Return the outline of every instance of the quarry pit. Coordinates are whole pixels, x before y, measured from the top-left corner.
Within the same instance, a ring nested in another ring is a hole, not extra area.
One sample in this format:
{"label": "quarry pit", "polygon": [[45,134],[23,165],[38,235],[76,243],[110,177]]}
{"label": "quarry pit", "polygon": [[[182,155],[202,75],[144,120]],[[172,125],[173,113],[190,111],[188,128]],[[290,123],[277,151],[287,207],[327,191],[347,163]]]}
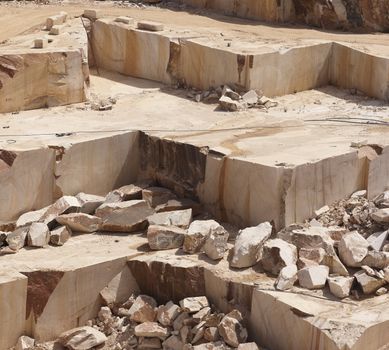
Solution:
{"label": "quarry pit", "polygon": [[[48,4],[0,2],[0,63],[0,349],[77,349],[62,342],[64,332],[87,325],[105,334],[107,340],[83,349],[147,349],[151,347],[165,349],[384,350],[389,348],[389,253],[386,214],[389,179],[389,35],[370,31],[384,31],[387,24],[379,19],[373,27],[366,12],[362,26],[366,33],[351,32],[352,23],[334,9],[338,17],[301,17],[290,1],[268,1],[264,8],[237,1],[232,10],[215,2],[183,2],[154,5],[104,1],[96,3],[68,3]],[[136,335],[136,341],[123,347],[108,331],[101,325],[111,316],[132,325],[132,315],[117,315],[118,305],[135,304],[144,294],[155,299],[159,309],[171,301],[185,313],[185,298],[206,296],[212,314],[222,315],[217,326],[196,324],[187,345],[179,331],[168,324],[166,336]],[[185,243],[196,225],[207,225],[205,239],[225,237],[220,257],[213,259],[201,245],[192,251]],[[252,228],[267,236],[256,247],[254,262],[242,266],[233,262],[246,231]],[[238,319],[248,333],[237,347],[219,330],[226,317]],[[281,262],[282,268],[298,266],[287,288],[279,286],[283,269],[266,266],[266,249],[272,250],[267,260]],[[184,225],[158,223],[149,217],[164,213],[180,216],[190,209],[190,220]],[[307,288],[301,271],[312,271],[311,281],[317,268],[327,270],[323,286]],[[142,202],[144,212],[130,211],[112,225],[106,222],[104,210],[125,210]],[[348,238],[364,246],[364,255],[356,262],[347,258]],[[33,243],[32,225],[47,225],[47,243]],[[330,284],[342,279],[351,281],[346,295],[336,295]],[[175,244],[155,248],[151,236],[161,234],[163,242],[171,239],[173,226]],[[59,227],[69,229],[70,234],[62,244],[50,239]],[[82,220],[86,214],[99,223],[86,229],[69,220]],[[220,335],[214,342],[197,334],[216,327]],[[296,251],[291,261],[269,248],[273,242],[280,251]],[[23,242],[15,248],[15,238],[22,232]],[[136,224],[126,222],[133,215],[138,215]],[[156,204],[161,193],[170,195]],[[85,211],[85,202],[97,205]],[[366,279],[375,286],[365,290]],[[81,193],[94,198],[81,200]],[[316,262],[313,252],[323,256]],[[305,234],[303,243],[296,238]]]}

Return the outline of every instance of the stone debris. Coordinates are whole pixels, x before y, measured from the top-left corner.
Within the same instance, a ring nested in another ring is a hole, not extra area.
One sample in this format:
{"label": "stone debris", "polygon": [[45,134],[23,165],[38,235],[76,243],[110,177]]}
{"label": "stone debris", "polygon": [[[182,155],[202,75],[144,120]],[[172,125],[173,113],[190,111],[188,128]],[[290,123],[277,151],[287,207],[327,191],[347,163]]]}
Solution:
{"label": "stone debris", "polygon": [[19,338],[16,345],[15,350],[29,350],[33,348],[35,344],[35,339],[22,335],[24,336],[19,337]]}
{"label": "stone debris", "polygon": [[240,231],[236,239],[230,263],[230,266],[236,268],[244,268],[252,266],[256,264],[260,258],[261,252],[262,247],[265,242],[270,236],[272,231],[272,227],[270,223],[266,222],[254,227],[250,227]]}
{"label": "stone debris", "polygon": [[335,296],[339,298],[345,298],[349,296],[350,294],[352,285],[354,281],[354,277],[348,277],[339,276],[335,277],[328,277],[327,280],[329,287],[331,293]]}
{"label": "stone debris", "polygon": [[47,225],[43,223],[34,223],[30,226],[27,237],[28,246],[35,247],[42,247],[47,246],[50,240],[50,233],[49,229]]}
{"label": "stone debris", "polygon": [[160,306],[158,309],[157,315],[157,319],[160,324],[164,326],[172,326],[173,322],[180,313],[180,307],[172,302],[171,300],[164,305]]}
{"label": "stone debris", "polygon": [[50,31],[54,25],[60,25],[66,22],[68,15],[66,12],[61,11],[59,14],[52,16],[48,17],[46,20],[46,30]]}
{"label": "stone debris", "polygon": [[129,310],[129,316],[131,320],[139,323],[146,322],[153,322],[157,315],[156,309],[157,305],[156,301],[153,298],[146,295],[139,295],[134,302]]}
{"label": "stone debris", "polygon": [[187,234],[184,241],[183,248],[184,252],[191,254],[197,253],[203,250],[203,247],[206,241],[214,231],[219,230],[221,231],[225,229],[221,225],[214,220],[194,220],[190,225],[188,229]]}
{"label": "stone debris", "polygon": [[148,244],[152,250],[159,250],[179,248],[183,245],[186,234],[185,230],[177,227],[171,226],[150,225],[148,228],[147,233]]}
{"label": "stone debris", "polygon": [[128,201],[113,203],[105,203],[96,209],[95,215],[102,219],[101,229],[104,231],[115,232],[132,232],[144,229],[147,225],[147,217],[154,213],[154,209],[150,208],[146,201],[142,200],[132,200]]}
{"label": "stone debris", "polygon": [[150,188],[143,189],[142,192],[142,199],[146,201],[150,206],[154,208],[158,206],[159,205],[166,203],[168,200],[172,199],[176,199],[177,196],[171,191],[168,189],[161,187],[148,187]]}
{"label": "stone debris", "polygon": [[198,312],[202,309],[209,306],[209,304],[207,298],[203,296],[199,297],[189,297],[184,299],[180,301],[180,307],[186,312],[190,313],[194,313]]}
{"label": "stone debris", "polygon": [[56,222],[55,219],[62,214],[66,214],[70,213],[79,212],[81,208],[81,206],[77,198],[72,196],[64,196],[59,198],[55,203],[48,207],[47,211],[43,215],[39,221],[43,222],[49,226],[49,229]]}
{"label": "stone debris", "polygon": [[242,320],[242,316],[239,311],[235,310],[224,316],[222,320],[218,326],[218,330],[220,335],[223,339],[225,343],[233,347],[238,347],[240,343],[244,343],[247,339],[248,335],[246,328],[244,328],[241,322]]}
{"label": "stone debris", "polygon": [[87,214],[94,214],[95,210],[101,205],[102,205],[105,200],[105,197],[94,195],[88,194],[81,192],[76,195],[77,200],[79,201],[80,207],[80,212]]}
{"label": "stone debris", "polygon": [[135,327],[134,332],[136,336],[140,337],[144,337],[159,338],[163,341],[169,334],[169,332],[167,328],[161,326],[156,322],[143,322]]}
{"label": "stone debris", "polygon": [[63,33],[63,26],[61,25],[53,25],[50,30],[49,33],[51,35],[59,35]]}
{"label": "stone debris", "polygon": [[126,185],[119,188],[111,192],[106,196],[105,201],[106,203],[115,202],[119,202],[133,200],[138,200],[142,199],[142,194],[143,188],[139,186],[134,184],[129,184],[131,185]]}
{"label": "stone debris", "polygon": [[298,269],[296,265],[289,265],[282,268],[276,281],[275,284],[276,289],[281,290],[286,290],[291,289],[297,280],[298,279],[297,275]]}
{"label": "stone debris", "polygon": [[150,21],[139,21],[137,24],[137,28],[142,30],[153,31],[162,31],[164,30],[164,26],[162,23]]}
{"label": "stone debris", "polygon": [[304,288],[311,289],[319,289],[324,287],[326,283],[329,272],[329,267],[322,265],[314,266],[307,267],[298,271],[298,277],[299,285]]}
{"label": "stone debris", "polygon": [[295,265],[297,261],[297,247],[280,239],[273,239],[265,242],[263,246],[263,250],[262,254],[261,263],[264,270],[272,274],[277,276],[284,267],[291,265]]}
{"label": "stone debris", "polygon": [[73,213],[57,216],[56,221],[61,225],[66,226],[75,232],[86,233],[90,233],[98,231],[101,227],[103,222],[101,218],[87,214],[81,213]]}
{"label": "stone debris", "polygon": [[72,329],[63,333],[59,336],[58,341],[61,345],[73,350],[83,350],[90,349],[99,345],[103,344],[107,339],[106,335],[100,331],[92,327],[86,326]]}
{"label": "stone debris", "polygon": [[85,9],[83,13],[83,17],[87,18],[91,20],[96,20],[102,16],[99,10],[95,9]]}
{"label": "stone debris", "polygon": [[42,49],[47,47],[48,43],[48,39],[46,38],[36,38],[33,43],[33,47],[37,49]]}
{"label": "stone debris", "polygon": [[163,212],[159,212],[147,217],[147,219],[150,225],[170,226],[174,226],[186,229],[188,228],[192,220],[192,209],[186,209],[184,210],[178,210]]}
{"label": "stone debris", "polygon": [[229,233],[222,226],[218,226],[217,228],[212,231],[206,240],[204,246],[204,252],[210,259],[214,260],[218,260],[223,258],[228,248],[227,244],[229,237]]}
{"label": "stone debris", "polygon": [[364,294],[372,294],[376,292],[379,288],[383,287],[386,283],[385,279],[377,278],[378,277],[369,276],[365,271],[361,270],[354,275]]}
{"label": "stone debris", "polygon": [[17,219],[16,224],[16,228],[21,227],[32,224],[34,222],[39,222],[42,217],[48,209],[50,207],[47,207],[34,211],[27,212],[23,214]]}
{"label": "stone debris", "polygon": [[361,236],[357,231],[353,231],[343,235],[341,240],[340,240],[338,248],[340,257],[343,263],[350,267],[356,267],[361,266],[363,260],[366,256],[368,252],[369,242]]}
{"label": "stone debris", "polygon": [[367,242],[369,242],[370,247],[377,251],[379,251],[383,249],[383,247],[389,236],[389,230],[386,230],[386,231],[374,233],[367,238]]}
{"label": "stone debris", "polygon": [[26,242],[27,235],[29,231],[29,227],[28,226],[26,227],[21,227],[14,230],[14,231],[7,234],[6,243],[7,243],[9,248],[14,251],[17,251],[25,246]]}
{"label": "stone debris", "polygon": [[126,16],[118,16],[120,17],[116,17],[114,21],[117,22],[127,24],[132,24],[134,23],[134,19]]}

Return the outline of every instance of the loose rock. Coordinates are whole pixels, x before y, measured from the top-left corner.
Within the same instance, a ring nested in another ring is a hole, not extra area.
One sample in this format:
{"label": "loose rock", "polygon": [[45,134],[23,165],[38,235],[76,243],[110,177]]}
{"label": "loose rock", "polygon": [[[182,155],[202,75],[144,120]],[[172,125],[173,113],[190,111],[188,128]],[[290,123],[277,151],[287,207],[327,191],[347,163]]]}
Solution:
{"label": "loose rock", "polygon": [[34,339],[27,336],[20,336],[18,340],[16,345],[15,350],[28,350],[33,349],[34,345],[35,345],[35,341]]}
{"label": "loose rock", "polygon": [[184,209],[186,210],[181,210],[162,212],[156,213],[148,217],[147,219],[150,225],[174,226],[186,229],[188,228],[192,220],[192,209]]}
{"label": "loose rock", "polygon": [[290,265],[283,267],[280,271],[279,275],[275,283],[276,289],[281,290],[286,290],[291,289],[297,280],[298,279],[297,274],[298,270],[296,265]]}
{"label": "loose rock", "polygon": [[338,250],[339,248],[339,254],[341,259],[347,266],[354,267],[360,266],[363,259],[364,259],[368,252],[369,244],[358,232],[354,231],[348,233],[343,236],[339,243]]}
{"label": "loose rock", "polygon": [[328,277],[328,279],[327,279],[330,291],[332,294],[339,298],[345,298],[349,296],[354,279],[354,277],[346,277],[341,276],[337,277]]}
{"label": "loose rock", "polygon": [[55,229],[50,232],[50,243],[57,246],[61,246],[68,241],[72,234],[71,230],[67,227],[66,226],[62,226]]}
{"label": "loose rock", "polygon": [[72,214],[67,214],[56,217],[56,221],[60,224],[69,227],[73,231],[86,233],[90,233],[95,232],[99,230],[103,222],[101,218],[87,214],[81,213],[70,213]]}
{"label": "loose rock", "polygon": [[269,272],[274,275],[278,275],[283,267],[290,265],[295,265],[297,261],[297,248],[293,245],[286,242],[280,239],[275,239],[266,241],[263,246],[263,251],[261,261],[264,270]]}
{"label": "loose rock", "polygon": [[50,239],[50,233],[49,229],[47,225],[43,223],[33,223],[30,227],[27,237],[28,245],[34,247],[43,247],[47,245],[49,243]]}
{"label": "loose rock", "polygon": [[208,307],[209,305],[207,298],[205,296],[202,296],[198,297],[189,297],[184,299],[180,301],[180,305],[183,310],[190,313],[194,313],[199,311],[203,308]]}
{"label": "loose rock", "polygon": [[94,328],[87,326],[83,327],[79,327],[68,331],[63,333],[59,336],[58,340],[60,344],[73,350],[83,350],[90,349],[94,347],[99,345],[104,344],[107,338],[103,333],[99,331]]}
{"label": "loose rock", "polygon": [[143,322],[135,327],[134,331],[136,336],[145,337],[149,337],[153,338],[155,337],[160,339],[163,340],[169,335],[169,331],[165,328],[160,326],[157,322]]}
{"label": "loose rock", "polygon": [[157,303],[153,298],[146,295],[139,295],[129,310],[130,318],[131,320],[139,323],[146,322],[153,322],[156,317],[156,312],[155,308],[157,307]]}
{"label": "loose rock", "polygon": [[[235,312],[228,314],[224,316],[218,327],[218,331],[225,342],[229,345],[233,347],[238,347],[240,343],[244,343],[247,339],[248,334],[246,329],[241,325],[240,321],[242,318],[239,312],[235,310]],[[238,314],[238,317],[235,315]]]}
{"label": "loose rock", "polygon": [[151,225],[147,231],[147,235],[148,243],[151,249],[156,250],[172,249],[181,247],[183,245],[184,239],[186,235],[186,231],[180,228],[172,226],[168,227],[167,226]]}
{"label": "loose rock", "polygon": [[298,280],[301,287],[309,289],[317,289],[322,288],[325,286],[327,278],[329,274],[329,267],[322,265],[316,266],[310,266],[298,271]]}
{"label": "loose rock", "polygon": [[196,220],[191,223],[188,229],[187,235],[185,237],[183,247],[184,252],[192,254],[196,253],[201,251],[207,239],[211,234],[211,233],[217,231],[215,230],[220,230],[220,232],[224,229],[220,224],[213,220]]}

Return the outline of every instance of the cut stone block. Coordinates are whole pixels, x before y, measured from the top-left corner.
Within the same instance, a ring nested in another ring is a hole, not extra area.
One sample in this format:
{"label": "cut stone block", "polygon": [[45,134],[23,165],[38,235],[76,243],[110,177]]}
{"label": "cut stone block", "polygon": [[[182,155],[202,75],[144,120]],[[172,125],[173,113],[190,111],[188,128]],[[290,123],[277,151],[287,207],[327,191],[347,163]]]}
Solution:
{"label": "cut stone block", "polygon": [[198,297],[189,297],[182,300],[179,303],[181,307],[185,311],[190,313],[194,313],[199,311],[204,308],[209,306],[209,304],[208,300],[205,296],[202,296]]}
{"label": "cut stone block", "polygon": [[18,341],[16,345],[15,350],[32,350],[35,344],[35,340],[34,339],[27,336],[21,336],[18,340]]}
{"label": "cut stone block", "polygon": [[40,49],[45,48],[47,47],[48,43],[48,39],[44,38],[38,38],[34,40],[34,48]]}
{"label": "cut stone block", "polygon": [[68,15],[67,13],[62,11],[57,15],[51,16],[46,19],[46,28],[47,30],[51,30],[53,26],[62,24],[67,21],[66,20]]}
{"label": "cut stone block", "polygon": [[219,333],[225,342],[229,345],[235,348],[239,346],[240,343],[244,343],[247,339],[248,334],[246,329],[240,324],[241,318],[234,317],[236,316],[232,312],[223,317],[223,318],[218,326]]}
{"label": "cut stone block", "polygon": [[49,207],[42,217],[40,221],[44,222],[50,227],[55,220],[59,215],[77,212],[81,210],[81,206],[77,198],[73,196],[64,196],[59,198],[56,202]]}
{"label": "cut stone block", "polygon": [[133,200],[138,200],[142,199],[142,187],[132,184],[128,185],[126,185],[119,188],[111,192],[106,196],[105,201],[106,203],[117,202]]}
{"label": "cut stone block", "polygon": [[172,302],[173,301],[169,301],[166,305],[163,305],[158,308],[157,317],[157,319],[161,325],[166,326],[172,326],[175,319],[179,314],[180,312],[180,307]]}
{"label": "cut stone block", "polygon": [[83,13],[83,16],[92,20],[95,20],[101,17],[101,14],[99,10],[93,9],[85,9]]}
{"label": "cut stone block", "polygon": [[354,279],[354,277],[346,277],[341,276],[337,277],[328,277],[328,279],[327,279],[330,291],[332,294],[339,298],[345,298],[349,296]]}
{"label": "cut stone block", "polygon": [[155,31],[162,31],[164,30],[164,26],[162,23],[150,21],[141,21],[137,23],[137,28],[142,30]]}
{"label": "cut stone block", "polygon": [[385,209],[380,209],[377,211],[371,214],[371,219],[379,223],[389,223],[389,208],[383,208]]}
{"label": "cut stone block", "polygon": [[62,34],[63,30],[63,26],[59,25],[54,25],[50,30],[49,34],[52,35],[58,35]]}
{"label": "cut stone block", "polygon": [[118,16],[120,17],[116,17],[114,21],[117,22],[127,24],[132,24],[134,23],[134,19],[126,16]]}
{"label": "cut stone block", "polygon": [[27,212],[21,215],[16,222],[16,227],[20,227],[31,224],[31,223],[40,221],[40,220],[49,207],[47,207],[34,211]]}

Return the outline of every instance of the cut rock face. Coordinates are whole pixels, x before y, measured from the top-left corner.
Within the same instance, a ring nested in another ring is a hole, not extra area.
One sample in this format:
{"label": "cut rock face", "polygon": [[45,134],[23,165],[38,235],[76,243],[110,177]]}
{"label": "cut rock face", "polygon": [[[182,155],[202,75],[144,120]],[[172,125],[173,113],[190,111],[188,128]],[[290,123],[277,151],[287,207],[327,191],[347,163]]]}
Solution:
{"label": "cut rock face", "polygon": [[182,247],[186,233],[186,231],[180,228],[172,226],[168,227],[166,226],[150,225],[147,231],[147,235],[148,243],[151,249],[156,250],[172,249]]}
{"label": "cut rock face", "polygon": [[260,256],[261,249],[264,243],[270,236],[272,231],[272,225],[268,222],[266,222],[254,227],[250,227],[240,231],[236,239],[235,244],[233,250],[233,255],[230,264],[231,267],[239,268],[243,268],[252,266],[256,264]]}
{"label": "cut rock face", "polygon": [[82,213],[73,213],[69,214],[62,215],[57,217],[56,220],[59,224],[64,225],[68,227],[73,231],[77,232],[90,233],[95,232],[99,230],[102,224],[102,219],[98,217]]}
{"label": "cut rock face", "polygon": [[327,278],[329,274],[329,267],[322,265],[316,266],[310,266],[298,271],[298,280],[301,287],[309,289],[317,289],[322,288],[325,286]]}
{"label": "cut rock face", "polygon": [[163,212],[156,213],[152,215],[147,218],[150,225],[174,226],[186,229],[188,228],[192,220],[192,209],[188,209],[184,210],[180,210]]}
{"label": "cut rock face", "polygon": [[81,327],[70,330],[61,334],[58,340],[60,344],[70,349],[75,350],[83,350],[90,349],[96,346],[103,344],[108,338],[101,332],[91,327],[87,326],[85,327]]}
{"label": "cut rock face", "polygon": [[349,296],[354,279],[354,277],[346,277],[341,276],[337,277],[328,277],[328,279],[327,279],[330,291],[333,295],[339,298],[345,298]]}
{"label": "cut rock face", "polygon": [[343,263],[344,263],[348,266],[352,267],[356,267],[361,266],[361,263],[367,254],[369,245],[368,241],[361,236],[358,232],[354,231],[343,235],[342,239],[340,240],[338,248],[340,257]]}
{"label": "cut rock face", "polygon": [[261,262],[264,270],[269,272],[274,275],[278,275],[280,273],[281,269],[289,265],[295,265],[297,261],[297,248],[293,245],[286,242],[280,239],[272,239],[274,240],[269,240],[264,244],[263,249]]}
{"label": "cut rock face", "polygon": [[50,232],[47,225],[43,223],[33,223],[31,225],[27,235],[28,245],[34,247],[43,247],[47,245],[49,243],[50,239]]}
{"label": "cut rock face", "polygon": [[143,229],[147,224],[147,217],[154,213],[154,210],[143,200],[133,200],[117,203],[105,203],[98,208],[94,214],[102,219],[101,229],[105,231],[118,232],[132,232]]}
{"label": "cut rock face", "polygon": [[202,250],[205,243],[210,234],[216,230],[225,230],[222,226],[214,220],[197,220],[192,222],[185,237],[183,248],[184,252],[192,254],[199,252]]}

